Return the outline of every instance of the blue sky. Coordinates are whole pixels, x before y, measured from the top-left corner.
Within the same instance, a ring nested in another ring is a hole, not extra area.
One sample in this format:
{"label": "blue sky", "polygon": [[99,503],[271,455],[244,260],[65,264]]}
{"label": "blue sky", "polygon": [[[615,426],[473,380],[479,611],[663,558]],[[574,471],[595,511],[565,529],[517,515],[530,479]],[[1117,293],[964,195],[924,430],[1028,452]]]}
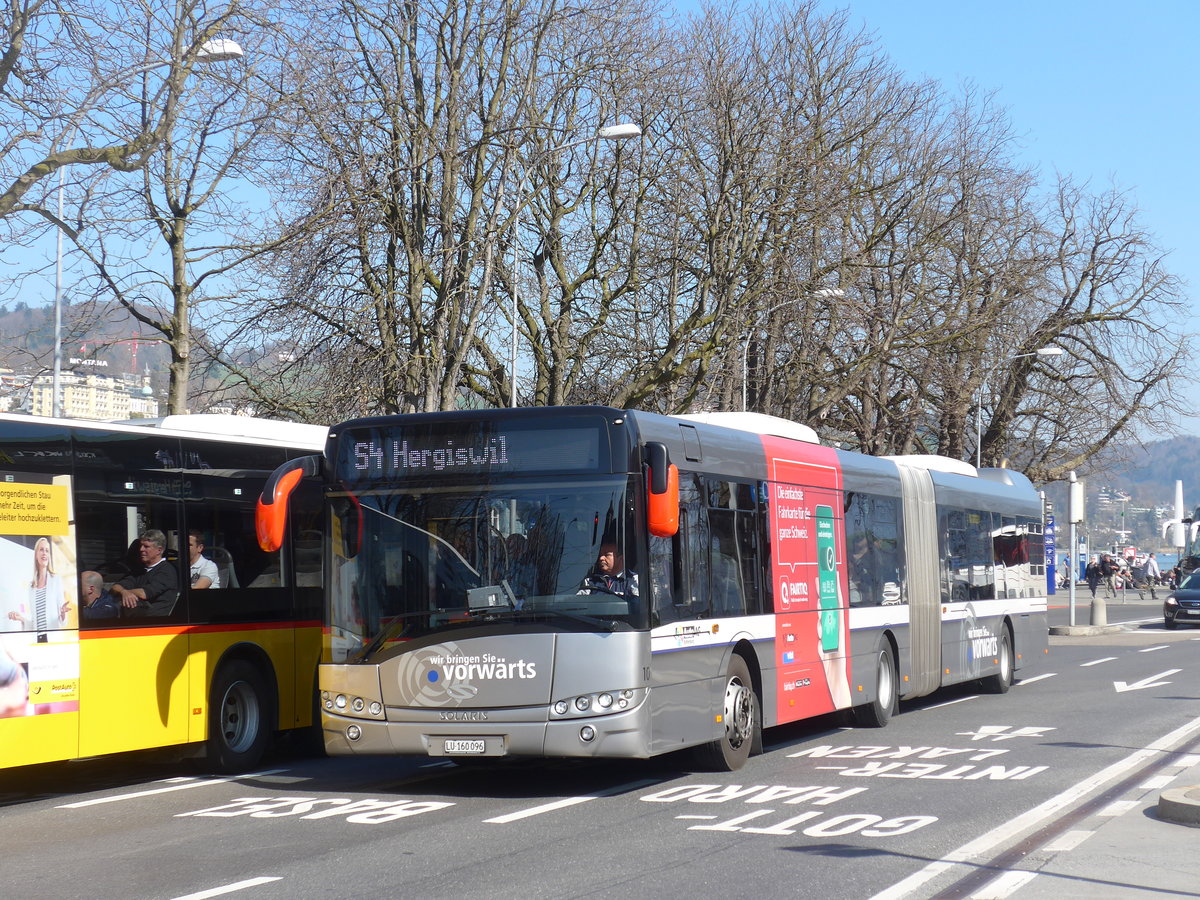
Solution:
{"label": "blue sky", "polygon": [[[879,47],[909,76],[935,78],[952,90],[964,80],[995,93],[995,101],[1008,111],[1016,134],[1024,138],[1023,158],[1039,168],[1049,184],[1056,170],[1090,182],[1099,191],[1112,184],[1126,190],[1140,213],[1140,222],[1169,253],[1168,267],[1186,282],[1192,310],[1200,321],[1200,150],[1200,3],[1195,0],[1143,0],[1139,3],[1098,0],[1000,0],[993,2],[934,0],[847,0],[819,3],[821,11],[848,10],[852,21],[874,33]],[[1200,373],[1195,380],[1177,387],[1198,415],[1181,422],[1181,431],[1200,435]]]}

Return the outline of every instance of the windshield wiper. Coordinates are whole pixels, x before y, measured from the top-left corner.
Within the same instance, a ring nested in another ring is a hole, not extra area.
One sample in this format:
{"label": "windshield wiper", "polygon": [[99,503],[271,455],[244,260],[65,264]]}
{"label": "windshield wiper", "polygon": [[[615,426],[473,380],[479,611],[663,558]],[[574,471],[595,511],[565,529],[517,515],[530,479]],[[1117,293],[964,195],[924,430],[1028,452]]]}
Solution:
{"label": "windshield wiper", "polygon": [[360,649],[356,655],[356,659],[365,659],[377,650],[387,641],[397,636],[406,624],[406,620],[419,617],[426,617],[451,612],[447,609],[439,608],[432,610],[422,610],[397,614],[388,617],[392,619],[389,625],[376,634],[371,640]]}
{"label": "windshield wiper", "polygon": [[574,611],[552,607],[535,607],[537,608],[514,609],[505,610],[501,609],[491,611],[480,617],[490,621],[505,619],[523,619],[527,620],[542,617],[560,617],[596,630],[607,631],[616,631],[619,623],[615,620],[603,619]]}

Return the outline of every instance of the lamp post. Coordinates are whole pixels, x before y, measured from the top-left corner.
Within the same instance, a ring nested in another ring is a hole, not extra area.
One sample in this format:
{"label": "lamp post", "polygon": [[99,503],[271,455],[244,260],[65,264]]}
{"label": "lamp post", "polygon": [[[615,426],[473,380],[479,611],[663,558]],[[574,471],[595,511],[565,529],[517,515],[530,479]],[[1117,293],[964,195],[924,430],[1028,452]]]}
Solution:
{"label": "lamp post", "polygon": [[[510,407],[515,408],[517,404],[516,383],[516,374],[518,350],[518,314],[519,280],[518,274],[519,258],[519,230],[520,214],[525,204],[524,196],[531,166],[527,166],[523,172],[518,188],[513,223],[512,291],[510,363]],[[534,159],[539,162],[543,157],[596,140],[616,141],[640,136],[643,132],[639,125],[632,123],[623,123],[602,128],[594,135],[568,142],[546,150]]]}
{"label": "lamp post", "polygon": [[[778,310],[795,304],[807,299],[839,299],[845,297],[845,291],[840,288],[824,288],[814,291],[811,297],[797,297],[780,303],[767,309],[762,315],[765,317]],[[742,354],[742,411],[748,411],[748,348],[753,336],[753,329],[747,335],[743,343]]]}
{"label": "lamp post", "polygon": [[[59,178],[57,190],[57,207],[58,217],[54,309],[54,340],[51,415],[56,418],[62,415],[61,393],[60,389],[62,368],[62,298],[63,242],[64,185],[66,165],[59,167]],[[243,56],[244,52],[237,42],[224,38],[213,38],[203,43],[196,55],[196,61],[205,65],[233,60]],[[172,64],[172,61],[158,61],[135,67],[119,74],[109,86],[114,85],[121,80]],[[77,120],[64,142],[72,138],[79,125]],[[77,115],[81,115],[89,110],[86,105]]]}
{"label": "lamp post", "polygon": [[[988,380],[986,371],[978,391],[976,406],[976,469],[981,468],[982,411],[982,405],[984,393]],[[1064,351],[1061,347],[1047,346],[1028,353],[1019,354],[1009,357],[1006,361],[1010,362],[1018,359],[1036,356],[1041,357],[1049,357],[1061,355]]]}

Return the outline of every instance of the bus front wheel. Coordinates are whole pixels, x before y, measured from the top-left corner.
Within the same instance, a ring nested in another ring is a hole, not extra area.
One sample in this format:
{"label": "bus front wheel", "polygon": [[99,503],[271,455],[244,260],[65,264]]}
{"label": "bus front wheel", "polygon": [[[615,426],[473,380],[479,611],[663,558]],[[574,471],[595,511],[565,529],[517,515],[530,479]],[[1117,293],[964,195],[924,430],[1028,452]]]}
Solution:
{"label": "bus front wheel", "polygon": [[761,738],[761,708],[747,664],[741,656],[735,654],[730,661],[725,681],[722,712],[723,736],[697,749],[700,761],[706,768],[720,771],[736,771],[742,767]]}
{"label": "bus front wheel", "polygon": [[875,698],[867,704],[853,708],[854,721],[860,726],[867,727],[883,727],[888,723],[898,704],[898,686],[896,666],[890,644],[884,641],[877,654],[876,685]]}
{"label": "bus front wheel", "polygon": [[223,773],[241,772],[253,767],[261,760],[270,742],[273,705],[270,701],[270,690],[260,670],[245,660],[233,660],[222,665],[214,676],[210,696],[206,764],[211,771]]}

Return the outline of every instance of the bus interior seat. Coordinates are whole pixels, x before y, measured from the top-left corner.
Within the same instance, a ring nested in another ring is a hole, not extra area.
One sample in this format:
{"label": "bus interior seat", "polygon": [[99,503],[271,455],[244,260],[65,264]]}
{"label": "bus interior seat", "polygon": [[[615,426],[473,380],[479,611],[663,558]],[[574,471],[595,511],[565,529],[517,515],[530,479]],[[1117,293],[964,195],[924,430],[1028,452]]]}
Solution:
{"label": "bus interior seat", "polygon": [[232,556],[226,548],[213,546],[205,548],[207,556],[216,564],[221,588],[238,588],[239,585],[233,563]]}

